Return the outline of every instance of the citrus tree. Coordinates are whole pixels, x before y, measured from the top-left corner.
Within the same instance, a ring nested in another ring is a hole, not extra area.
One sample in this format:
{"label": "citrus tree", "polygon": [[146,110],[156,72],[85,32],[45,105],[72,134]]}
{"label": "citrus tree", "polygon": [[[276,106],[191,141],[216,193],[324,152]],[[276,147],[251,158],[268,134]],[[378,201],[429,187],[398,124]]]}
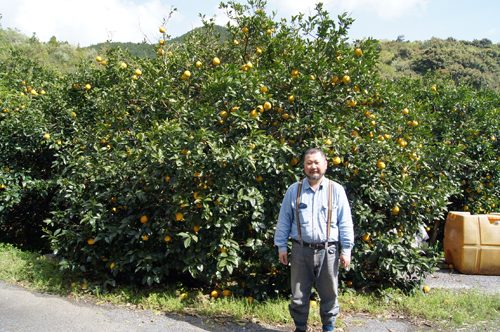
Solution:
{"label": "citrus tree", "polygon": [[[426,234],[435,238],[448,209],[466,209],[464,192],[475,190],[474,203],[466,205],[472,212],[491,211],[498,203],[498,145],[495,136],[498,131],[498,96],[430,75],[418,80],[407,78],[392,82],[381,81],[375,71],[378,56],[372,38],[348,42],[348,29],[354,21],[345,14],[332,19],[319,3],[312,17],[301,15],[277,22],[265,10],[265,1],[256,0],[244,5],[234,2],[220,3],[230,19],[227,27],[230,39],[220,42],[212,21],[206,21],[204,28],[189,35],[183,44],[165,43],[166,33],[162,25],[154,58],[135,58],[117,48],[106,49],[94,61],[82,63],[77,72],[63,77],[52,75],[50,92],[26,106],[27,113],[40,115],[27,120],[25,125],[43,136],[30,142],[32,147],[43,146],[50,162],[40,173],[49,175],[44,186],[51,189],[52,216],[46,220],[46,232],[63,268],[94,273],[105,285],[123,281],[153,285],[176,275],[189,275],[203,284],[262,299],[289,291],[288,268],[279,265],[273,242],[275,225],[286,187],[303,177],[302,153],[314,146],[326,152],[329,162],[327,176],[342,184],[348,194],[354,218],[356,241],[351,269],[342,271],[341,282],[348,287],[395,287],[412,290],[434,267],[437,258],[427,254]],[[5,135],[3,149],[15,161],[16,151],[4,148],[16,140],[14,135]],[[2,126],[22,121],[23,114],[4,115]]]}
{"label": "citrus tree", "polygon": [[38,65],[18,52],[12,51],[10,59],[0,65],[0,97],[1,103],[0,128],[0,227],[2,231],[0,236],[1,240],[9,240],[27,249],[48,249],[47,243],[41,240],[43,226],[47,226],[43,222],[50,214],[52,201],[56,188],[51,181],[58,169],[53,167],[52,163],[55,159],[55,154],[61,145],[60,137],[64,126],[64,119],[59,118],[54,113],[47,94],[57,90],[59,77],[53,72]]}

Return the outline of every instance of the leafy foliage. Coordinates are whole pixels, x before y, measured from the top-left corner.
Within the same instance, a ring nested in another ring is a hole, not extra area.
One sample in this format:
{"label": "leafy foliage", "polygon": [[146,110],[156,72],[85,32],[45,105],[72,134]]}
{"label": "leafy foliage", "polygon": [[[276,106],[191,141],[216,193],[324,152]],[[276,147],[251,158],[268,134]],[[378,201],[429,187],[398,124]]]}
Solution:
{"label": "leafy foliage", "polygon": [[123,281],[151,284],[165,280],[174,274],[187,274],[203,283],[228,286],[233,292],[263,299],[288,291],[288,268],[279,265],[273,242],[275,224],[285,189],[303,176],[300,160],[307,147],[323,148],[330,161],[327,175],[345,186],[354,215],[356,240],[352,268],[342,272],[341,281],[356,287],[374,286],[413,289],[434,267],[436,258],[427,258],[426,245],[417,240],[430,232],[434,240],[448,209],[490,212],[500,203],[497,190],[499,183],[498,96],[430,73],[418,79],[404,78],[385,83],[376,74],[378,41],[367,39],[348,44],[347,30],[353,21],[345,14],[333,19],[319,4],[313,17],[295,16],[277,23],[265,13],[265,1],[249,1],[247,6],[233,2],[220,4],[232,20],[227,27],[230,37],[222,41],[212,21],[187,36],[184,43],[166,43],[154,45],[155,58],[134,57],[118,48],[109,48],[96,59],[83,62],[75,72],[64,76],[34,65],[23,53],[12,51],[0,66],[2,102],[0,149],[0,227],[10,236],[21,227],[29,228],[37,221],[23,217],[12,226],[21,209],[30,212],[42,203],[51,207],[51,217],[45,220],[51,245],[61,260],[61,268],[93,273],[107,286]]}

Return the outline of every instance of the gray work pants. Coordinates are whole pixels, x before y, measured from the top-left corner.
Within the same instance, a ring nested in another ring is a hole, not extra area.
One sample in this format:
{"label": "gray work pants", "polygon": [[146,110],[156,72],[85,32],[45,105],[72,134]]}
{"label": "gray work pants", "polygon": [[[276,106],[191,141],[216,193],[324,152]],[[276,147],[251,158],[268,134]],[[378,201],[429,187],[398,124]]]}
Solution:
{"label": "gray work pants", "polygon": [[338,301],[338,279],[339,259],[338,244],[334,244],[326,249],[314,249],[304,246],[294,241],[292,245],[291,258],[291,277],[292,297],[289,309],[296,326],[306,328],[309,314],[311,290],[314,282],[316,283],[316,288],[320,298],[320,314],[324,330],[328,331],[333,330],[339,310]]}

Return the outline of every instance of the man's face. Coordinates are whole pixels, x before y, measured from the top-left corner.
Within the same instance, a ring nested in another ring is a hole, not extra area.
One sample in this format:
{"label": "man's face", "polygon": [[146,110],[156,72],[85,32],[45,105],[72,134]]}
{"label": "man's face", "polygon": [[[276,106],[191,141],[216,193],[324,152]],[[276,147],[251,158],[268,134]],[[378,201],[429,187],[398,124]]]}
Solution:
{"label": "man's face", "polygon": [[310,154],[305,156],[304,165],[304,170],[306,175],[308,179],[315,180],[319,179],[326,173],[327,165],[326,161],[320,153]]}

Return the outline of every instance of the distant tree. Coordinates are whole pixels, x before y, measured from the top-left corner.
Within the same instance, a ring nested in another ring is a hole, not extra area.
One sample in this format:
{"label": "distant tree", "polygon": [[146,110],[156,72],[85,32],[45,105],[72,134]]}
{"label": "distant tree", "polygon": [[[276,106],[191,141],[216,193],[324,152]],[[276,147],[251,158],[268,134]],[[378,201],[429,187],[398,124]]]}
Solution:
{"label": "distant tree", "polygon": [[405,35],[399,35],[396,40],[398,42],[404,42],[405,40]]}
{"label": "distant tree", "polygon": [[58,44],[57,40],[55,36],[52,36],[49,41],[49,44],[52,45],[58,45]]}

